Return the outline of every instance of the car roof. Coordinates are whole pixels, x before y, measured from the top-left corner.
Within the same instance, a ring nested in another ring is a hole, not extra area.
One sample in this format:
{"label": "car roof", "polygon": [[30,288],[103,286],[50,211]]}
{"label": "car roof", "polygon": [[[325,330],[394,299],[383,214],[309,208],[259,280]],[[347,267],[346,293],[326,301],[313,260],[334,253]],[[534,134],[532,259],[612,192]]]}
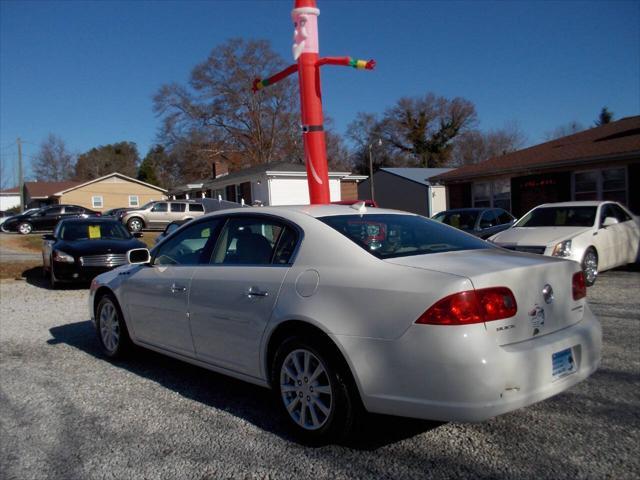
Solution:
{"label": "car roof", "polygon": [[478,212],[486,210],[498,209],[500,207],[471,207],[469,208],[463,208],[451,209],[439,212],[438,213],[438,214],[443,213],[450,213],[467,212],[471,213],[472,212]]}
{"label": "car roof", "polygon": [[325,204],[319,204],[316,205],[267,206],[243,208],[236,208],[216,211],[206,215],[207,216],[213,215],[217,216],[237,213],[246,214],[256,213],[277,215],[285,217],[294,217],[298,215],[303,215],[315,218],[343,215],[381,214],[404,215],[416,216],[416,214],[410,212],[388,209],[369,207],[358,208],[351,205]]}
{"label": "car roof", "polygon": [[535,208],[544,207],[591,207],[595,206],[596,207],[604,203],[616,203],[609,201],[571,201],[573,202],[568,202],[546,203],[538,206]]}

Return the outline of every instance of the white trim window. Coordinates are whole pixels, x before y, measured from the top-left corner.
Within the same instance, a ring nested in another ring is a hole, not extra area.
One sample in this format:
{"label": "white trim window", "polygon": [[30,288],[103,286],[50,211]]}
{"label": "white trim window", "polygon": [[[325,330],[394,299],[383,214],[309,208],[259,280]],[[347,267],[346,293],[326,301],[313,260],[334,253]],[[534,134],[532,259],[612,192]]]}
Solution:
{"label": "white trim window", "polygon": [[101,196],[92,196],[92,208],[102,208],[103,206],[103,197]]}
{"label": "white trim window", "polygon": [[139,205],[139,199],[138,195],[129,195],[128,199],[129,205],[127,206],[132,207],[138,207]]}
{"label": "white trim window", "polygon": [[488,182],[474,182],[472,185],[472,203],[473,207],[501,208],[507,211],[511,211],[510,178],[504,178]]}
{"label": "white trim window", "polygon": [[572,177],[572,199],[576,201],[585,200],[610,200],[619,202],[626,205],[628,188],[627,185],[627,174],[626,167],[619,167],[617,168],[573,172]]}

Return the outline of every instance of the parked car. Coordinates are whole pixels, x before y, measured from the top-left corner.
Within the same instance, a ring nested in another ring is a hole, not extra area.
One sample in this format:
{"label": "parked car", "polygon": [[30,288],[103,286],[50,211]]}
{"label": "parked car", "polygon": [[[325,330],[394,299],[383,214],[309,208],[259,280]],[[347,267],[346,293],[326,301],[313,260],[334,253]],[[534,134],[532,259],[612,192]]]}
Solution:
{"label": "parked car", "polygon": [[509,229],[490,238],[497,245],[513,250],[559,257],[573,260],[581,264],[584,271],[587,285],[594,285],[599,272],[637,261],[640,244],[640,224],[626,208],[619,203],[606,201],[583,201],[545,204],[531,210]]}
{"label": "parked car", "polygon": [[126,252],[132,249],[144,248],[146,244],[136,239],[143,234],[139,233],[133,235],[117,220],[106,217],[100,218],[72,219],[63,220],[59,222],[54,232],[43,236],[42,256],[43,260],[43,269],[50,281],[50,286],[55,287],[62,282],[72,282],[89,281],[99,274],[127,263]]}
{"label": "parked car", "polygon": [[18,215],[26,214],[31,212],[34,211],[38,210],[38,208],[31,208],[19,213],[12,212],[14,213],[9,213],[6,211],[1,213],[0,218],[0,230],[2,230],[2,224],[6,221]]}
{"label": "parked car", "polygon": [[100,345],[107,357],[120,357],[132,343],[274,390],[284,416],[303,438],[312,442],[325,442],[347,434],[361,405],[370,412],[447,421],[478,421],[538,402],[568,389],[593,373],[600,362],[601,327],[587,304],[583,273],[575,262],[511,252],[424,217],[399,211],[332,205],[226,210],[195,219],[150,251],[143,249],[129,251],[130,265],[98,276],[91,285],[89,302]]}
{"label": "parked car", "polygon": [[512,226],[516,219],[510,213],[503,209],[499,208],[462,208],[460,209],[453,209],[440,212],[432,217],[433,220],[449,225],[479,237],[485,239]]}
{"label": "parked car", "polygon": [[175,200],[173,201],[158,201],[150,202],[138,209],[128,211],[120,214],[120,221],[132,232],[138,232],[144,229],[164,229],[167,225],[173,221],[190,219],[204,215],[205,211],[203,204],[199,202]]}
{"label": "parked car", "polygon": [[2,225],[2,229],[6,232],[15,231],[22,234],[28,234],[34,231],[49,231],[53,230],[59,221],[63,219],[79,217],[102,216],[100,212],[94,211],[81,206],[73,205],[54,205],[41,208],[34,211],[29,211],[6,220]]}

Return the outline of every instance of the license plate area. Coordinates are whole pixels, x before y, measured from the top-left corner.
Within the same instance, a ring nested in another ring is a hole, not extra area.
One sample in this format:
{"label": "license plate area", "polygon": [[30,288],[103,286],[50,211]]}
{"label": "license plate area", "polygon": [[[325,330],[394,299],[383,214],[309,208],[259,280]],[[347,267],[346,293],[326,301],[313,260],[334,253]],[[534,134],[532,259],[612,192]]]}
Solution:
{"label": "license plate area", "polygon": [[552,376],[554,380],[564,377],[575,372],[577,368],[576,364],[576,360],[573,352],[573,348],[568,348],[552,354]]}

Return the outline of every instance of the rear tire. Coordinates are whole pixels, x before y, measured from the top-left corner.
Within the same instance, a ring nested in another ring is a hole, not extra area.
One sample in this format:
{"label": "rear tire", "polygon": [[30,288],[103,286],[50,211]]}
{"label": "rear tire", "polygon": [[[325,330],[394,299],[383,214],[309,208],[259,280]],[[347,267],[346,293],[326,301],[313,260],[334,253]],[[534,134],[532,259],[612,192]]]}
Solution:
{"label": "rear tire", "polygon": [[33,229],[32,225],[28,222],[23,222],[18,225],[17,230],[20,234],[26,235],[32,233]]}
{"label": "rear tire", "polygon": [[354,424],[359,403],[356,390],[352,383],[350,373],[344,363],[337,358],[335,353],[326,343],[306,337],[291,337],[283,341],[276,352],[271,369],[272,386],[278,402],[284,415],[300,440],[311,445],[320,445],[344,439],[349,435]]}
{"label": "rear tire", "polygon": [[112,294],[106,293],[100,300],[95,312],[97,336],[103,352],[108,358],[121,358],[127,354],[132,345],[123,316],[117,301]]}
{"label": "rear tire", "polygon": [[598,271],[598,257],[597,253],[593,247],[589,247],[585,253],[581,264],[584,274],[585,278],[585,282],[587,286],[593,286],[597,279]]}

